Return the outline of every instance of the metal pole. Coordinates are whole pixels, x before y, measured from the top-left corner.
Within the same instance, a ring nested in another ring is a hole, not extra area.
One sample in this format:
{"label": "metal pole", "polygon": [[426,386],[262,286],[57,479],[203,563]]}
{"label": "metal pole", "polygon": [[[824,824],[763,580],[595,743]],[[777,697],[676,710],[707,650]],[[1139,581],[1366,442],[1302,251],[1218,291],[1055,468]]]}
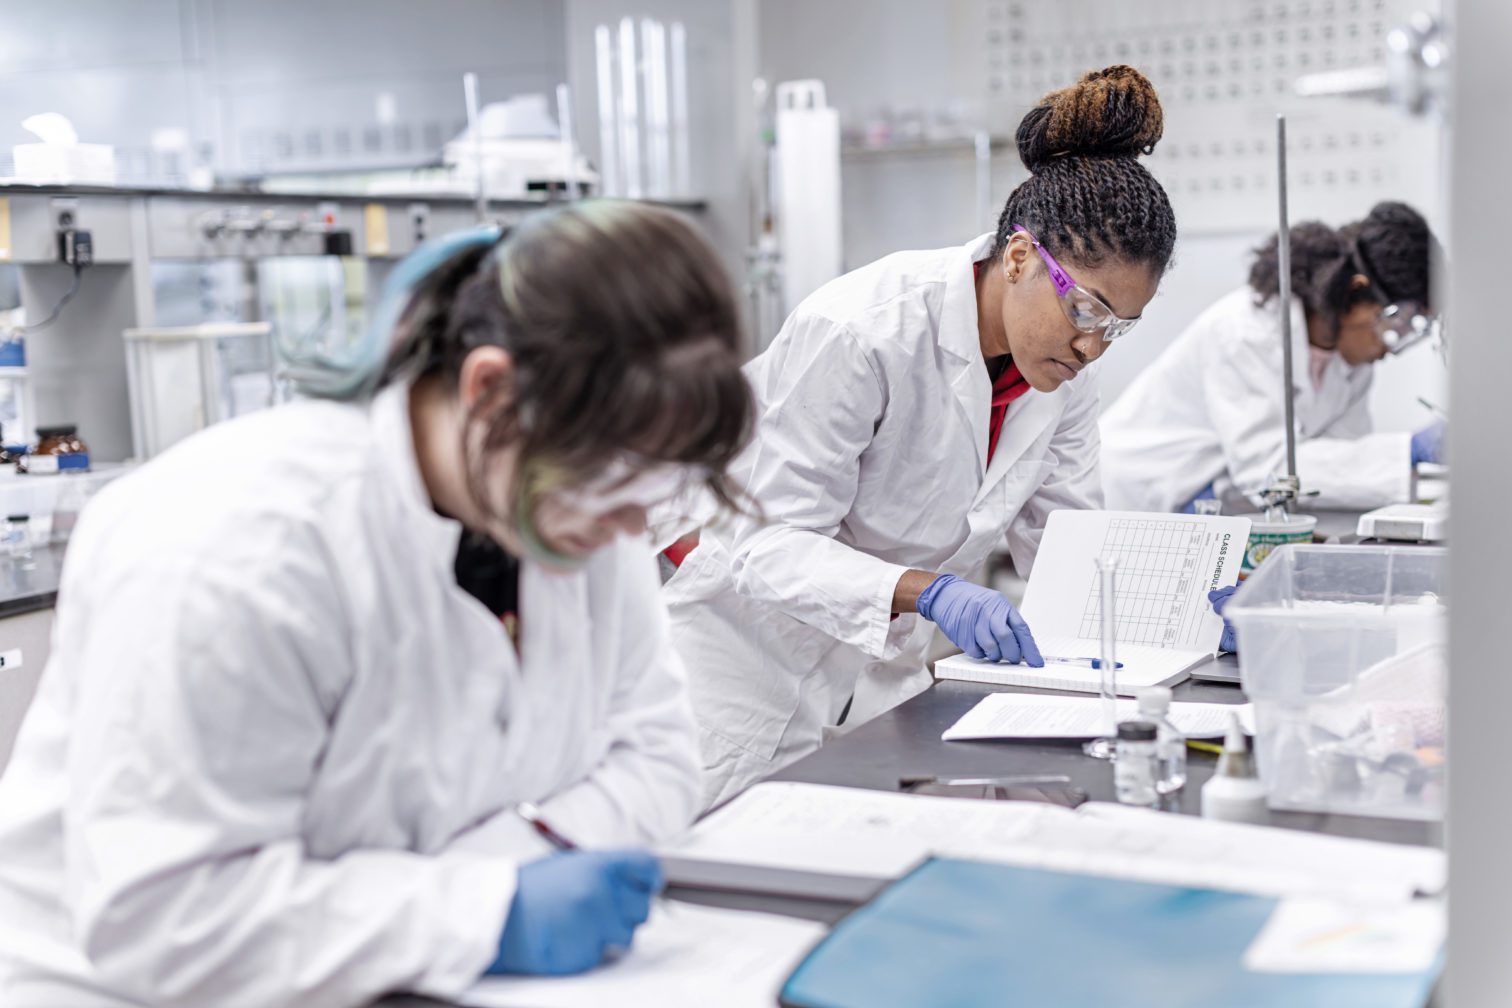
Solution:
{"label": "metal pole", "polygon": [[476,182],[476,211],[478,223],[486,223],[488,219],[484,175],[484,150],[477,89],[477,74],[468,71],[463,77],[464,93],[468,125],[472,133],[473,147],[477,177]]}
{"label": "metal pole", "polygon": [[980,227],[992,219],[991,186],[992,175],[991,156],[991,137],[987,129],[979,129],[974,134],[976,209],[973,226]]}
{"label": "metal pole", "polygon": [[1292,354],[1290,252],[1286,158],[1286,123],[1284,114],[1277,114],[1277,152],[1279,208],[1278,259],[1281,330],[1283,346],[1284,410],[1287,476],[1297,476],[1294,410],[1295,410]]}

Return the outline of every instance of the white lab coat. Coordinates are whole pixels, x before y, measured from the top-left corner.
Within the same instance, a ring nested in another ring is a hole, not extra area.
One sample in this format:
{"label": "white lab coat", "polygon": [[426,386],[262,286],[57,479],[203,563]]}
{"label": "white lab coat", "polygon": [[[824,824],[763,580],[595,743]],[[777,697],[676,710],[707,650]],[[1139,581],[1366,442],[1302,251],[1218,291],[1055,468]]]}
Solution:
{"label": "white lab coat", "polygon": [[[1258,492],[1285,469],[1284,406],[1278,301],[1258,307],[1248,287],[1229,293],[1205,310],[1105,411],[1101,424],[1104,478],[1109,508],[1148,511],[1176,511],[1211,483],[1231,514],[1259,506]],[[1371,365],[1351,366],[1335,353],[1317,389],[1311,381],[1305,316],[1299,300],[1291,308],[1298,470],[1304,492],[1320,491],[1303,503],[1307,507],[1366,509],[1409,499],[1411,489],[1410,434],[1373,432],[1367,399],[1372,377]]]}
{"label": "white lab coat", "polygon": [[461,526],[432,511],[415,462],[403,388],[390,389],[367,407],[301,402],[212,428],[102,492],[80,521],[64,570],[52,657],[0,791],[0,1002],[7,1006],[351,1006],[397,988],[452,999],[491,962],[515,886],[515,866],[548,850],[509,810],[520,800],[537,801],[561,832],[591,846],[642,844],[681,830],[695,812],[698,780],[693,728],[680,665],[669,647],[652,556],[644,542],[621,540],[566,577],[526,563],[521,572],[523,663],[496,618],[456,584],[452,568]]}
{"label": "white lab coat", "polygon": [[918,692],[930,682],[924,656],[935,626],[912,613],[892,618],[891,599],[900,576],[911,568],[974,576],[992,549],[1006,543],[1020,571],[1029,571],[1048,515],[1053,509],[1099,507],[1096,389],[1091,371],[1047,394],[1029,391],[1010,406],[991,465],[987,465],[991,383],[980,350],[972,263],[991,250],[989,234],[962,247],[894,254],[828,283],[799,306],[769,349],[747,366],[759,415],[756,437],[733,469],[765,512],[766,521],[725,520],[705,529],[699,545],[663,589],[672,614],[674,643],[687,665],[704,760],[706,801],[715,801],[817,747],[855,693],[846,724],[859,724]]}

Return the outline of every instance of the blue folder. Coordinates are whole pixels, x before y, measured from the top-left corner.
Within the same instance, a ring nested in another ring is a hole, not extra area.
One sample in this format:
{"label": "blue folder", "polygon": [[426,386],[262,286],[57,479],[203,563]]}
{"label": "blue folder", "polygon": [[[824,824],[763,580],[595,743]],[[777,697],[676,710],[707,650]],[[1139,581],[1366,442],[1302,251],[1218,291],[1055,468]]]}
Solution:
{"label": "blue folder", "polygon": [[783,987],[781,1003],[789,1008],[1135,1008],[1364,1008],[1424,1008],[1438,971],[1398,974],[1288,974],[1247,972],[1241,960],[1278,901],[1273,898],[1119,880],[951,859],[932,859],[847,917],[800,964]]}

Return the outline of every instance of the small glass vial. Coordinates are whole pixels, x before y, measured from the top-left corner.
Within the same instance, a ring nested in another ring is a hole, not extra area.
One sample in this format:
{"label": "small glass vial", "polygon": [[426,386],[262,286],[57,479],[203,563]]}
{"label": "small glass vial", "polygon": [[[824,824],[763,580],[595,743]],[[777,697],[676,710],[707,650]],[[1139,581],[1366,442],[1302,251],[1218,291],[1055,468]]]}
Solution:
{"label": "small glass vial", "polygon": [[3,529],[4,548],[14,564],[24,570],[33,569],[35,565],[32,550],[30,516],[26,514],[7,515]]}
{"label": "small glass vial", "polygon": [[1156,788],[1160,794],[1169,794],[1182,788],[1186,780],[1186,738],[1171,721],[1169,715],[1172,694],[1169,687],[1157,686],[1140,690],[1137,694],[1139,717],[1156,725],[1157,729],[1156,745],[1158,768]]}
{"label": "small glass vial", "polygon": [[1132,720],[1118,724],[1114,773],[1116,794],[1119,802],[1133,805],[1154,806],[1158,799],[1157,785],[1157,727],[1152,721]]}

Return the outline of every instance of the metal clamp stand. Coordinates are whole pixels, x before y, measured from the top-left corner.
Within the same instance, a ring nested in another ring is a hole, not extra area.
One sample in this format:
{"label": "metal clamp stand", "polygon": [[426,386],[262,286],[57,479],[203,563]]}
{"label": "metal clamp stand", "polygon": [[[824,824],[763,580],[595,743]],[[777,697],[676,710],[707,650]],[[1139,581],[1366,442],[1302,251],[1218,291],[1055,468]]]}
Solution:
{"label": "metal clamp stand", "polygon": [[1279,209],[1278,255],[1279,305],[1283,354],[1283,383],[1286,456],[1286,473],[1276,478],[1273,484],[1260,492],[1266,504],[1267,519],[1285,521],[1301,495],[1300,480],[1297,474],[1295,424],[1295,392],[1292,356],[1290,250],[1286,156],[1286,123],[1284,114],[1277,114],[1277,150]]}

